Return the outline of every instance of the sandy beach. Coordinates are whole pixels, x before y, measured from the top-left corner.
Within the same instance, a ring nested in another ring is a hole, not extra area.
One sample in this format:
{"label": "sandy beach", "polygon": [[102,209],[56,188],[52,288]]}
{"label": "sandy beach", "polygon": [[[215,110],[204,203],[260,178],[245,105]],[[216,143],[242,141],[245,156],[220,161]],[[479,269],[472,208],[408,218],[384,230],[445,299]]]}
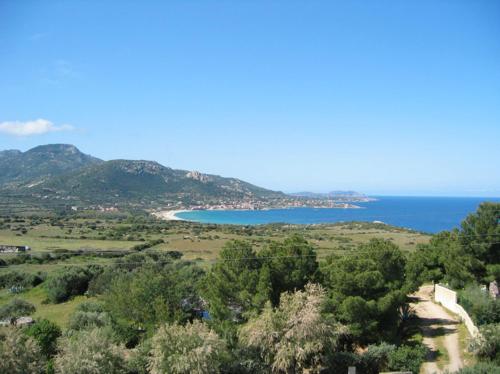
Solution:
{"label": "sandy beach", "polygon": [[190,210],[169,210],[165,211],[161,211],[152,213],[154,215],[159,218],[166,220],[184,220],[184,219],[177,217],[176,214],[189,211]]}

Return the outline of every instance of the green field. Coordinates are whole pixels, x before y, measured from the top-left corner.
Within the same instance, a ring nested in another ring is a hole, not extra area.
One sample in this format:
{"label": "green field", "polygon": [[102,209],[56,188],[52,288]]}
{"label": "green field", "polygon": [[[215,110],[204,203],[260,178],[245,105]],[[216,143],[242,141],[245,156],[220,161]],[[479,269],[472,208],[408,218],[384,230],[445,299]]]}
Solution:
{"label": "green field", "polygon": [[[35,257],[61,254],[62,253],[75,254],[80,252],[87,255],[74,256],[42,263],[23,263],[0,267],[0,273],[16,270],[27,273],[41,273],[49,274],[65,266],[82,266],[90,264],[106,265],[112,263],[114,259],[96,255],[116,252],[133,253],[134,246],[160,239],[164,242],[150,247],[145,251],[177,251],[182,253],[184,259],[200,261],[201,266],[205,262],[207,266],[216,259],[220,250],[227,241],[237,239],[250,241],[257,250],[266,247],[270,241],[280,241],[292,234],[301,234],[316,247],[319,259],[334,253],[338,254],[349,253],[357,244],[366,242],[373,238],[380,238],[390,240],[405,250],[413,251],[419,243],[427,243],[430,237],[424,234],[381,224],[359,223],[349,223],[325,225],[273,225],[253,226],[207,225],[175,221],[170,222],[147,219],[99,218],[19,218],[0,219],[0,244],[17,245],[26,245],[32,248],[30,254]],[[45,303],[46,292],[43,284],[20,294],[12,295],[6,289],[0,292],[0,306],[15,297],[24,299],[34,304],[38,308],[34,318],[46,318],[64,326],[76,306],[86,298],[82,295],[62,304]],[[8,259],[18,255],[5,253],[0,255],[0,259]]]}

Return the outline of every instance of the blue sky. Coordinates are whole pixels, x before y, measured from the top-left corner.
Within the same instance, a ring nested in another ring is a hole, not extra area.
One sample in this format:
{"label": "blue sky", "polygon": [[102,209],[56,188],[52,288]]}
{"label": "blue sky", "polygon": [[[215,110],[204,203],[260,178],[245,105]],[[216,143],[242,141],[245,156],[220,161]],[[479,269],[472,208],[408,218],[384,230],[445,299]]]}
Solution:
{"label": "blue sky", "polygon": [[42,143],[73,143],[83,151],[104,159],[124,158],[156,160],[168,166],[238,177],[265,187],[287,191],[349,189],[375,194],[500,196],[500,1],[451,1],[157,1],[4,1],[0,2],[0,149],[26,149]]}

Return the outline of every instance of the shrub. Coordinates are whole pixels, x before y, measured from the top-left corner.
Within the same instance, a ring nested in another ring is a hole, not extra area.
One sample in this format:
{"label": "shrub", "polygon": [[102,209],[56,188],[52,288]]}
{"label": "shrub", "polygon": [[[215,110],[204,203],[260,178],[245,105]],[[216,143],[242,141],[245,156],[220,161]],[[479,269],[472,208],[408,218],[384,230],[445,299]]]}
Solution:
{"label": "shrub", "polygon": [[10,319],[13,323],[19,317],[33,314],[36,310],[34,305],[24,300],[20,299],[12,299],[9,303],[5,305],[0,308],[0,319]]}
{"label": "shrub", "polygon": [[150,248],[159,244],[164,243],[164,240],[162,239],[155,239],[157,240],[152,240],[148,242],[140,244],[138,244],[132,247],[131,249],[135,251],[142,251],[142,250]]}
{"label": "shrub", "polygon": [[420,373],[420,367],[424,361],[427,352],[426,348],[422,345],[412,346],[407,346],[403,345],[388,354],[388,368],[391,370],[408,370],[416,374]]}
{"label": "shrub", "polygon": [[2,338],[0,335],[0,373],[19,374],[41,374],[45,372],[45,368],[46,362],[38,345],[34,340],[28,337],[16,328],[8,328]]}
{"label": "shrub", "polygon": [[66,373],[79,374],[98,374],[102,373],[111,374],[121,374],[126,372],[124,356],[124,350],[120,347],[114,344],[109,336],[104,330],[96,329],[86,331],[82,331],[60,340],[60,351],[55,357],[54,364],[57,373],[66,374]]}
{"label": "shrub", "polygon": [[493,363],[481,362],[473,366],[460,369],[457,373],[458,374],[500,374],[500,366],[497,365]]}
{"label": "shrub", "polygon": [[34,274],[26,273],[15,271],[11,271],[0,275],[0,288],[4,288],[19,287],[25,288],[34,287],[43,282],[45,278],[45,274],[40,273]]}
{"label": "shrub", "polygon": [[176,324],[170,325],[163,325],[157,332],[152,339],[152,346],[151,355],[148,366],[151,374],[176,373],[193,373],[197,374],[208,373],[216,373],[220,372],[221,367],[227,358],[228,352],[225,344],[214,331],[210,330],[207,326],[197,320],[184,326]]}
{"label": "shrub", "polygon": [[322,310],[326,301],[326,292],[320,285],[307,284],[304,291],[297,291],[293,293],[283,293],[280,298],[280,306],[274,310],[268,302],[261,315],[249,321],[240,331],[240,339],[243,346],[260,352],[261,358],[273,372],[318,372],[325,364],[328,354],[338,351],[339,342],[347,332],[346,328],[333,322],[330,318],[322,314]]}
{"label": "shrub", "polygon": [[90,268],[70,267],[64,269],[60,272],[50,277],[49,278],[46,283],[47,289],[47,294],[49,301],[56,303],[62,302],[68,300],[70,297],[84,294],[87,290],[90,281],[100,269]]}
{"label": "shrub", "polygon": [[382,344],[368,346],[367,350],[361,357],[360,363],[362,367],[362,372],[378,374],[379,372],[388,370],[389,355],[390,355],[397,349],[395,345],[390,344],[386,343],[380,343]]}
{"label": "shrub", "polygon": [[151,374],[148,368],[148,364],[150,359],[151,345],[151,339],[145,339],[136,348],[133,352],[128,362],[129,372],[136,374]]}
{"label": "shrub", "polygon": [[70,318],[69,325],[69,329],[74,330],[82,330],[91,329],[99,327],[103,327],[110,324],[111,322],[109,315],[103,310],[103,306],[96,302],[85,302],[80,304]]}
{"label": "shrub", "polygon": [[23,331],[27,334],[25,335],[32,337],[38,344],[42,352],[46,357],[50,357],[56,353],[57,347],[57,340],[61,335],[61,330],[58,325],[50,321],[43,319],[30,326]]}
{"label": "shrub", "polygon": [[500,299],[494,299],[490,297],[488,293],[480,290],[479,286],[475,284],[472,284],[467,286],[464,290],[459,293],[459,302],[466,310],[477,325],[491,324],[500,322]]}
{"label": "shrub", "polygon": [[484,360],[491,360],[500,366],[500,322],[495,324],[485,325],[479,328],[480,333],[471,343],[470,349],[480,358]]}

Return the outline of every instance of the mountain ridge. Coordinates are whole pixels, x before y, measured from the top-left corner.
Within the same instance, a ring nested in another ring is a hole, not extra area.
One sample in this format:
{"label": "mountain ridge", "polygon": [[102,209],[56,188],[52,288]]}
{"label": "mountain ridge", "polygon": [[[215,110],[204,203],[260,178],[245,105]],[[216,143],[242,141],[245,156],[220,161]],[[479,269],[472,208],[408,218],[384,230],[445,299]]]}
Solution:
{"label": "mountain ridge", "polygon": [[171,168],[154,161],[121,159],[105,161],[83,153],[73,145],[63,144],[54,144],[35,147],[25,152],[10,150],[0,152],[0,186],[3,190],[29,197],[37,201],[57,201],[79,205],[94,205],[98,204],[127,205],[150,207],[180,203],[186,205],[218,204],[244,200],[249,201],[255,200],[278,199],[286,197],[284,193],[259,187],[236,178],[230,178],[198,172]]}
{"label": "mountain ridge", "polygon": [[72,170],[79,169],[92,164],[103,162],[102,160],[81,152],[75,146],[67,144],[50,144],[34,147],[24,152],[17,150],[8,150],[0,151],[0,186],[8,183],[19,184],[36,181],[40,178],[45,178],[60,175]]}

